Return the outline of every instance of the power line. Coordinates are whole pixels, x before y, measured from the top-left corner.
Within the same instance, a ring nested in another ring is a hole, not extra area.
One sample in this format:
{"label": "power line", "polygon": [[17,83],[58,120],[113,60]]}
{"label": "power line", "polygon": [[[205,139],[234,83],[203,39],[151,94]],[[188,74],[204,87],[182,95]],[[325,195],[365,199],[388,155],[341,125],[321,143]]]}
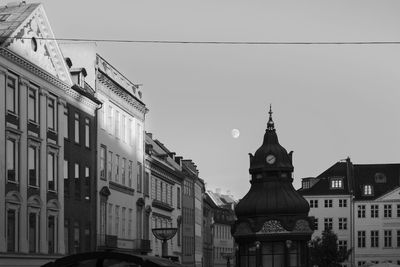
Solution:
{"label": "power line", "polygon": [[[396,45],[400,44],[400,41],[325,41],[313,41],[303,42],[293,41],[295,42],[287,41],[193,41],[171,40],[140,40],[118,39],[99,39],[77,38],[52,38],[34,37],[38,40],[66,41],[81,42],[92,42],[115,43],[141,43],[164,44],[190,44],[213,45]],[[32,38],[26,37],[7,37],[7,39],[30,39]]]}

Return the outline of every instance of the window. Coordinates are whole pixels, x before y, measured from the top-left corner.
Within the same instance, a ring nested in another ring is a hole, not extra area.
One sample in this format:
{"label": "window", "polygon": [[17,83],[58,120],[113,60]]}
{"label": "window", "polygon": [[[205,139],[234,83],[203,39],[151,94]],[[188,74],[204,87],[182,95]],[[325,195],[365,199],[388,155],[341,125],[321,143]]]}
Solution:
{"label": "window", "polygon": [[331,189],[342,189],[343,187],[343,179],[341,178],[331,178],[331,183],[330,185]]}
{"label": "window", "polygon": [[125,228],[126,230],[126,209],[124,206],[122,209],[122,234],[121,234],[124,239],[126,234]]}
{"label": "window", "polygon": [[108,106],[108,116],[107,127],[110,133],[113,133],[113,110],[112,106]]}
{"label": "window", "polygon": [[378,218],[379,216],[379,206],[377,205],[371,205],[371,218]]}
{"label": "window", "polygon": [[90,146],[90,120],[87,118],[85,118],[85,145],[88,149]]}
{"label": "window", "polygon": [[133,141],[133,129],[132,120],[130,119],[129,118],[127,128],[128,134],[127,139],[128,137],[128,141],[131,146],[133,146],[134,142]]}
{"label": "window", "polygon": [[17,252],[18,250],[18,245],[19,231],[18,224],[19,226],[18,218],[19,216],[18,209],[8,209],[7,212],[6,226],[7,228],[7,251],[10,252]]}
{"label": "window", "polygon": [[397,230],[397,247],[400,247],[400,230]]}
{"label": "window", "polygon": [[31,86],[28,90],[28,119],[29,121],[34,123],[38,123],[38,88]]}
{"label": "window", "polygon": [[358,261],[357,264],[357,266],[364,266],[366,263],[366,261]]}
{"label": "window", "polygon": [[117,204],[115,207],[115,234],[118,238],[119,236],[119,207]]}
{"label": "window", "polygon": [[363,195],[365,196],[369,196],[373,195],[373,189],[372,185],[364,185],[363,188]]}
{"label": "window", "polygon": [[74,138],[76,139],[74,139],[76,143],[79,143],[80,139],[79,141],[79,134],[80,136],[79,129],[79,114],[77,113],[75,113],[74,126]]}
{"label": "window", "polygon": [[63,171],[64,181],[64,196],[67,197],[69,196],[69,185],[68,181],[69,177],[69,165],[68,161],[64,159]]}
{"label": "window", "polygon": [[38,146],[33,145],[29,145],[28,148],[28,170],[29,186],[39,186],[39,177],[38,173],[39,167],[39,161]]}
{"label": "window", "polygon": [[76,253],[80,252],[80,223],[76,221],[74,223],[74,233],[73,231],[74,239],[74,253]]}
{"label": "window", "polygon": [[115,175],[115,182],[119,182],[119,167],[120,157],[117,153],[115,156],[115,166],[116,170]]}
{"label": "window", "polygon": [[347,251],[347,240],[338,240],[338,249],[343,251]]}
{"label": "window", "polygon": [[366,242],[365,237],[366,239],[365,231],[357,231],[357,235],[358,247],[361,248],[365,248],[366,244]]}
{"label": "window", "polygon": [[55,98],[49,97],[47,103],[48,101],[47,114],[47,126],[49,130],[56,131],[56,105],[55,107],[56,102]]}
{"label": "window", "polygon": [[30,212],[28,215],[28,232],[29,252],[31,253],[35,253],[39,252],[38,248],[39,242],[38,238],[39,230],[39,216],[38,212]]}
{"label": "window", "polygon": [[57,157],[55,152],[49,151],[48,153],[47,168],[47,172],[48,190],[55,191],[56,191],[57,187]]}
{"label": "window", "polygon": [[374,177],[375,178],[375,182],[378,183],[386,183],[386,175],[383,173],[376,173]]}
{"label": "window", "polygon": [[385,204],[384,207],[384,218],[391,218],[392,216],[392,205],[390,204]]}
{"label": "window", "polygon": [[64,110],[63,121],[64,127],[63,125],[64,129],[63,129],[64,131],[64,138],[68,139],[69,137],[69,122],[68,120],[69,112],[68,108],[65,108]]}
{"label": "window", "polygon": [[332,229],[333,227],[333,219],[331,218],[324,218],[324,228],[325,230]]}
{"label": "window", "polygon": [[112,177],[113,161],[113,153],[114,152],[110,151],[108,153],[107,163],[108,161],[107,166],[108,180],[112,181]]}
{"label": "window", "polygon": [[122,115],[121,122],[122,126],[121,124],[121,138],[123,142],[126,142],[126,116],[124,115]]}
{"label": "window", "polygon": [[181,191],[180,187],[177,187],[177,208],[180,209],[181,203]]}
{"label": "window", "polygon": [[17,140],[15,139],[8,138],[7,140],[6,153],[7,176],[7,180],[13,182],[18,182],[19,180],[18,162],[19,162],[19,152]]}
{"label": "window", "polygon": [[17,81],[17,77],[13,75],[10,73],[8,73],[7,78],[7,87],[6,100],[7,111],[17,115],[18,113],[18,92]]}
{"label": "window", "polygon": [[108,228],[107,233],[110,235],[112,235],[112,225],[113,215],[112,217],[113,204],[109,203],[108,206],[108,218],[107,222]]}
{"label": "window", "polygon": [[106,147],[103,145],[101,145],[100,150],[100,177],[102,180],[106,180]]}
{"label": "window", "polygon": [[347,199],[339,199],[339,207],[347,207]]}
{"label": "window", "polygon": [[120,120],[119,111],[115,110],[115,135],[118,139],[120,136]]}
{"label": "window", "polygon": [[318,200],[310,200],[310,208],[318,208]]}
{"label": "window", "polygon": [[384,247],[392,247],[392,230],[384,230]]}
{"label": "window", "polygon": [[400,218],[400,204],[397,204],[397,217]]}
{"label": "window", "polygon": [[48,241],[48,253],[50,254],[54,254],[56,251],[57,243],[56,236],[57,238],[56,225],[56,217],[53,215],[49,215],[48,218],[48,231],[47,235]]}
{"label": "window", "polygon": [[128,172],[128,186],[131,187],[132,187],[132,174],[133,162],[131,161],[129,161]]}
{"label": "window", "polygon": [[358,205],[358,218],[365,218],[365,205]]}
{"label": "window", "polygon": [[347,218],[339,218],[339,230],[346,230],[347,228]]}
{"label": "window", "polygon": [[137,190],[138,192],[142,192],[142,164],[139,162],[137,162],[138,171],[137,176]]}
{"label": "window", "polygon": [[123,158],[121,164],[121,168],[122,180],[122,184],[125,185],[125,181],[126,167],[126,158]]}
{"label": "window", "polygon": [[74,168],[74,177],[75,179],[79,179],[79,164],[77,163],[75,163]]}
{"label": "window", "polygon": [[375,230],[371,231],[371,247],[379,247],[379,232],[378,230]]}
{"label": "window", "polygon": [[128,218],[128,238],[132,238],[132,218],[133,210],[131,209],[129,209]]}
{"label": "window", "polygon": [[318,218],[314,218],[314,229],[317,230],[318,230]]}
{"label": "window", "polygon": [[332,200],[330,199],[325,199],[324,202],[324,207],[327,208],[331,208],[332,206]]}

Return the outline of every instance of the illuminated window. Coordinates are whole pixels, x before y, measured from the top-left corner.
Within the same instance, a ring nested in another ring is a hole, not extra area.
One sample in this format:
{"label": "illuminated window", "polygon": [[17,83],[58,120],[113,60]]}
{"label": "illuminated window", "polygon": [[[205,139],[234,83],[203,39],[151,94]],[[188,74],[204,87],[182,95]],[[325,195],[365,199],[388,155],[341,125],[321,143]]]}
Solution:
{"label": "illuminated window", "polygon": [[331,178],[331,182],[330,185],[331,189],[342,189],[343,187],[343,179],[341,178]]}
{"label": "illuminated window", "polygon": [[373,195],[373,189],[372,185],[364,185],[363,188],[363,195],[368,196]]}

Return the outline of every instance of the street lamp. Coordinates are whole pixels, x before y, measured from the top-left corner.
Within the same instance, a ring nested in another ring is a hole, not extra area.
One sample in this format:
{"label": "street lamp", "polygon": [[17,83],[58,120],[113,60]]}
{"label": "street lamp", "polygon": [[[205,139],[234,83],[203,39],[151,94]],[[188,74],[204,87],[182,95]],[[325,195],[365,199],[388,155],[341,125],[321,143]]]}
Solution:
{"label": "street lamp", "polygon": [[174,237],[177,231],[177,228],[153,228],[152,231],[153,235],[158,239],[162,241],[162,256],[163,258],[168,256],[168,245],[167,240],[168,240]]}
{"label": "street lamp", "polygon": [[234,258],[235,254],[234,256],[234,253],[225,252],[221,252],[220,254],[223,259],[227,260],[227,265],[225,266],[230,267],[230,260]]}

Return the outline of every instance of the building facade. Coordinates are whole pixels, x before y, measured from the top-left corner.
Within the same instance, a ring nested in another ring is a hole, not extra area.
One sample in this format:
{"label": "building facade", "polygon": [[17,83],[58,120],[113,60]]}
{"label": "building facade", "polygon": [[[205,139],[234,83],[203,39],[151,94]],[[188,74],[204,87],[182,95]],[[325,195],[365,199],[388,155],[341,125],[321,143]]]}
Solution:
{"label": "building facade", "polygon": [[71,106],[78,107],[93,119],[96,102],[90,97],[75,90],[67,65],[56,41],[42,4],[11,3],[0,8],[1,25],[0,72],[0,84],[3,95],[0,99],[0,116],[1,142],[6,145],[0,147],[0,167],[3,171],[0,176],[0,216],[5,219],[0,220],[0,266],[37,266],[66,253],[65,243],[64,220],[65,214],[64,197],[65,139],[68,126],[64,119],[66,109]]}
{"label": "building facade", "polygon": [[[95,90],[95,96],[103,103],[98,112],[97,129],[97,159],[98,163],[96,188],[97,194],[96,212],[97,216],[96,240],[98,250],[111,248],[118,251],[134,251],[143,249],[143,220],[145,211],[143,207],[144,143],[144,129],[145,115],[148,111],[142,100],[142,94],[138,86],[130,81],[113,66],[98,54],[95,43],[71,44],[66,43],[61,45],[63,53],[78,67],[85,68],[87,74],[86,83]],[[149,250],[148,245],[145,251]]]}
{"label": "building facade", "polygon": [[152,233],[152,229],[157,228],[177,228],[177,231],[173,238],[167,241],[168,246],[167,257],[177,262],[181,262],[182,244],[182,183],[183,177],[181,164],[179,158],[175,160],[175,153],[169,150],[158,140],[154,140],[152,134],[146,133],[146,153],[145,176],[145,184],[151,189],[147,194],[148,202],[146,198],[146,224],[145,229],[147,237],[151,240],[152,248],[151,255],[162,256],[162,241],[157,239]]}
{"label": "building facade", "polygon": [[352,253],[348,261],[342,264],[346,266],[362,266],[366,264],[389,262],[400,264],[400,259],[397,253],[400,247],[400,205],[399,190],[400,164],[353,164],[349,158],[344,162],[338,162],[316,177],[302,179],[302,188],[298,190],[310,203],[310,214],[315,217],[315,224],[318,228],[313,236],[320,236],[323,229],[330,228],[338,235],[338,247],[352,248]]}
{"label": "building facade", "polygon": [[203,258],[203,200],[205,188],[204,187],[204,182],[199,177],[199,173],[197,167],[192,160],[184,159],[182,162],[182,169],[184,177],[183,182],[182,211],[182,241],[183,245],[182,252],[182,264],[185,266],[202,266]]}

